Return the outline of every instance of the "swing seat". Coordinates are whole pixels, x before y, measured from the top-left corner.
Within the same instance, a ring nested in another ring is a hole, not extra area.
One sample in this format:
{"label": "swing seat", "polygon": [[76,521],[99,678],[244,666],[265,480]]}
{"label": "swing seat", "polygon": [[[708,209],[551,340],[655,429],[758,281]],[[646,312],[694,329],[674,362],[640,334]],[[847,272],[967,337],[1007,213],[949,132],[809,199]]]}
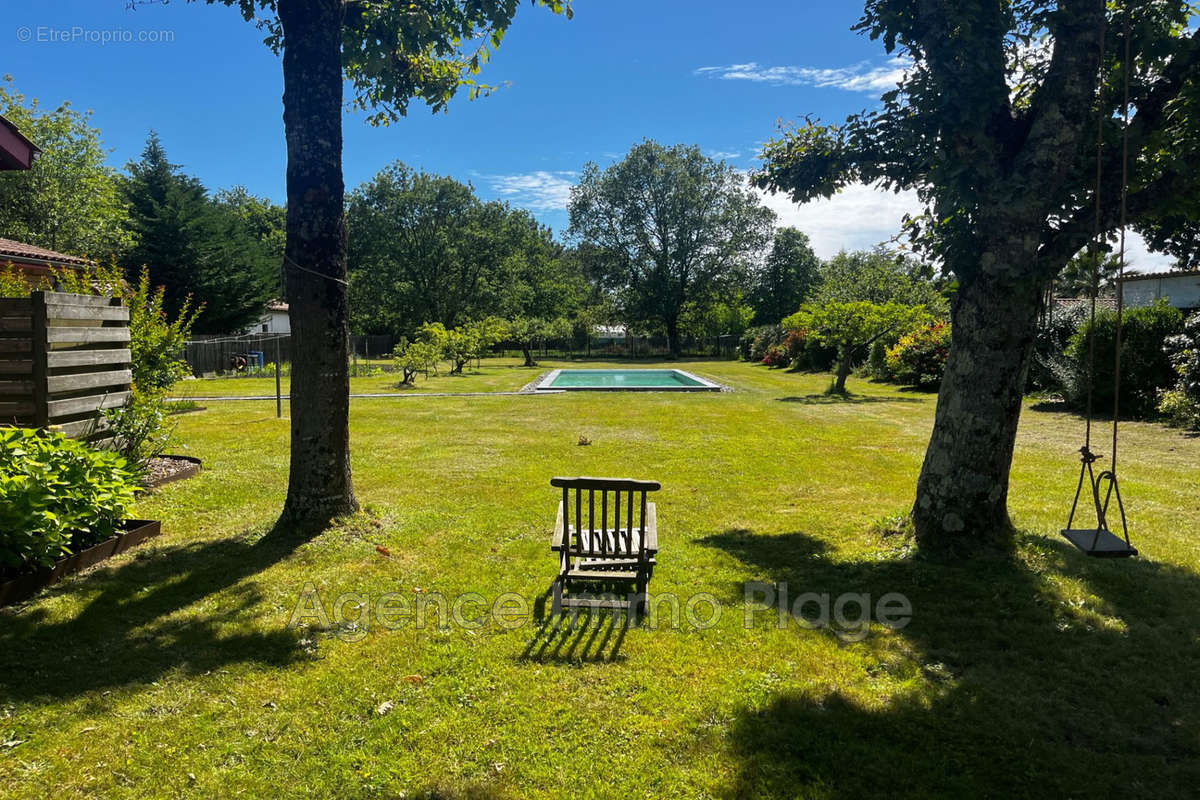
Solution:
{"label": "swing seat", "polygon": [[1107,530],[1101,529],[1063,529],[1060,534],[1082,552],[1087,555],[1095,557],[1122,558],[1138,555],[1138,550],[1118,536]]}

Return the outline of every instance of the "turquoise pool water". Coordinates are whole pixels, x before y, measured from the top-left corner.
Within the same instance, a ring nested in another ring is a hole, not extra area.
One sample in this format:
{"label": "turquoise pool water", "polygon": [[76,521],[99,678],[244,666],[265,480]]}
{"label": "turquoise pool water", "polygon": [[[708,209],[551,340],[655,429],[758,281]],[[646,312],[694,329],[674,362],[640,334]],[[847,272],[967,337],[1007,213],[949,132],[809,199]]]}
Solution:
{"label": "turquoise pool water", "polygon": [[561,390],[651,390],[702,391],[719,391],[721,386],[677,369],[582,369],[576,370],[564,369],[553,372],[538,388]]}

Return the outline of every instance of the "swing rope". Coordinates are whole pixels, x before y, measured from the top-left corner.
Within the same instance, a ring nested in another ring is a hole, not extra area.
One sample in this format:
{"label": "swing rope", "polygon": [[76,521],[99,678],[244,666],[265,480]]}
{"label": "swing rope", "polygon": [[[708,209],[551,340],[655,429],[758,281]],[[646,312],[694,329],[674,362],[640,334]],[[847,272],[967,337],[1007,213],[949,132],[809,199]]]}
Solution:
{"label": "swing rope", "polygon": [[[1121,182],[1115,340],[1113,418],[1110,467],[1096,475],[1093,465],[1100,458],[1091,451],[1092,426],[1094,414],[1095,348],[1097,300],[1099,291],[1101,246],[1103,233],[1101,196],[1103,173],[1103,139],[1105,119],[1103,112],[1103,87],[1098,105],[1096,153],[1095,215],[1092,240],[1089,247],[1092,259],[1092,270],[1088,346],[1088,379],[1086,400],[1085,443],[1080,449],[1081,461],[1080,475],[1064,535],[1078,548],[1089,555],[1127,556],[1137,554],[1130,543],[1126,517],[1116,472],[1120,406],[1122,328],[1124,307],[1122,286],[1126,246],[1128,184],[1128,135],[1130,98],[1131,42],[1130,12],[1126,6],[1123,24],[1124,52],[1122,65],[1123,73]],[[1085,477],[1089,484],[1097,520],[1096,529],[1075,531],[1071,529],[1082,493]],[[1110,531],[1107,518],[1111,502],[1114,498],[1120,515],[1125,547]],[[1100,32],[1099,45],[1101,77],[1100,86],[1104,85],[1105,26]]]}

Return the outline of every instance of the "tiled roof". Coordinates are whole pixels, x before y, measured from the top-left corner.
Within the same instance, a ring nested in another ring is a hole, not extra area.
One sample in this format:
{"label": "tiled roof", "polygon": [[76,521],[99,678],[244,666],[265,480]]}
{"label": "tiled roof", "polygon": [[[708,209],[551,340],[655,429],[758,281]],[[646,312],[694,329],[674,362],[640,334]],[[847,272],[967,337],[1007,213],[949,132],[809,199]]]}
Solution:
{"label": "tiled roof", "polygon": [[0,264],[10,259],[39,263],[48,262],[79,266],[85,266],[92,263],[88,260],[77,256],[69,255],[30,245],[8,239],[0,238]]}
{"label": "tiled roof", "polygon": [[266,307],[268,311],[275,312],[287,312],[289,309],[288,303],[277,300],[269,301]]}

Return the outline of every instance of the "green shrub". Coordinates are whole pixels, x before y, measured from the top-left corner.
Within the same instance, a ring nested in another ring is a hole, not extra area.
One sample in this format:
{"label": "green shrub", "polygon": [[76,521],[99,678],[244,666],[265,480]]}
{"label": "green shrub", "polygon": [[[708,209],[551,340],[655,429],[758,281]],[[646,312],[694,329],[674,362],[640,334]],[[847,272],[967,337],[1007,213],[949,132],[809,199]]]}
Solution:
{"label": "green shrub", "polygon": [[927,388],[939,386],[944,374],[950,346],[951,327],[943,322],[936,322],[902,336],[897,343],[887,350],[885,358],[886,370],[891,379],[905,385]]}
{"label": "green shrub", "polygon": [[784,344],[788,331],[779,325],[765,325],[751,329],[744,334],[750,337],[750,343],[745,356],[746,360],[761,363],[770,348]]}
{"label": "green shrub", "polygon": [[164,307],[164,286],[151,290],[148,272],[144,267],[136,284],[126,287],[123,298],[130,312],[130,346],[134,386],[145,395],[162,393],[191,372],[183,354],[185,345],[200,309],[192,309],[188,300],[172,322]]}
{"label": "green shrub", "polygon": [[0,428],[0,568],[13,573],[28,567],[49,567],[58,559],[104,540],[115,534],[119,523],[126,518],[134,497],[134,479],[123,457],[113,452],[92,450],[82,443],[57,433],[20,428]]}
{"label": "green shrub", "polygon": [[[1160,393],[1174,385],[1178,375],[1164,346],[1167,339],[1183,332],[1183,318],[1180,311],[1159,300],[1154,305],[1126,310],[1122,333],[1120,414],[1129,417],[1143,417],[1155,411]],[[1113,403],[1116,312],[1106,310],[1097,313],[1094,323],[1086,321],[1071,338],[1065,353],[1069,363],[1057,376],[1064,398],[1075,408],[1085,408],[1088,382],[1088,336],[1095,331],[1094,383],[1093,399],[1096,412],[1109,413]]]}
{"label": "green shrub", "polygon": [[1171,424],[1200,431],[1200,312],[1189,317],[1185,324],[1183,333],[1167,339],[1163,346],[1179,378],[1173,388],[1166,390],[1161,394],[1158,408]]}
{"label": "green shrub", "polygon": [[137,390],[124,406],[103,411],[112,437],[108,448],[125,457],[131,471],[140,478],[144,477],[151,459],[161,456],[167,449],[174,435],[175,425],[168,424],[169,406],[163,394],[146,394]]}
{"label": "green shrub", "polygon": [[1044,324],[1040,325],[1034,339],[1033,355],[1027,380],[1026,392],[1053,391],[1062,392],[1062,375],[1071,369],[1064,353],[1071,339],[1088,318],[1090,308],[1084,303],[1074,303],[1068,305],[1051,307]]}

